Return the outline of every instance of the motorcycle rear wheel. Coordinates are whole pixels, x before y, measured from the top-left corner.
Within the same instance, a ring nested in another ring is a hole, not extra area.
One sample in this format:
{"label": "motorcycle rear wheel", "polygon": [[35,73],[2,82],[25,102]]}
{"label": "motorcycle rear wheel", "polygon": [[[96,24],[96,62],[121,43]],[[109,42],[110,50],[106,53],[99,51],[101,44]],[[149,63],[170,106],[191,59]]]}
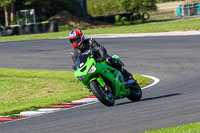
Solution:
{"label": "motorcycle rear wheel", "polygon": [[135,83],[134,84],[130,89],[130,91],[131,91],[129,96],[127,96],[128,99],[134,101],[139,101],[141,99],[142,95],[142,91],[138,83],[137,82]]}
{"label": "motorcycle rear wheel", "polygon": [[93,81],[90,83],[90,87],[93,93],[97,98],[100,102],[107,106],[113,106],[115,103],[115,99],[112,93],[113,92],[106,91],[106,89],[100,85],[97,81]]}

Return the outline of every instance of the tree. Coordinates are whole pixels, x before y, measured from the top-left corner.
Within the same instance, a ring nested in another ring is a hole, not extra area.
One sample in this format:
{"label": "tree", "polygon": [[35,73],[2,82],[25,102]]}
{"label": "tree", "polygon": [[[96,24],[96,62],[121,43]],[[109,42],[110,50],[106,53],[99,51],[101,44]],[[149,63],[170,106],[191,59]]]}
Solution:
{"label": "tree", "polygon": [[[45,21],[49,19],[52,16],[56,14],[65,10],[73,14],[73,15],[84,16],[88,15],[87,13],[86,0],[0,0],[0,12],[1,10],[0,17],[0,23],[3,24],[7,26],[9,26],[15,18],[15,10],[17,11],[21,10],[30,9],[35,9],[36,17],[37,21]],[[4,20],[5,22],[5,24],[4,24]],[[3,16],[3,21],[2,19]],[[4,11],[4,15],[3,13]]]}
{"label": "tree", "polygon": [[5,25],[8,26],[9,26],[11,21],[14,21],[14,18],[15,14],[14,16],[15,12],[14,8],[15,9],[14,7],[16,6],[13,4],[15,4],[15,0],[0,0],[0,6],[4,8],[5,20]]}
{"label": "tree", "polygon": [[156,0],[122,0],[122,7],[126,10],[124,11],[129,12],[136,11],[140,9],[144,9],[149,8],[156,9]]}

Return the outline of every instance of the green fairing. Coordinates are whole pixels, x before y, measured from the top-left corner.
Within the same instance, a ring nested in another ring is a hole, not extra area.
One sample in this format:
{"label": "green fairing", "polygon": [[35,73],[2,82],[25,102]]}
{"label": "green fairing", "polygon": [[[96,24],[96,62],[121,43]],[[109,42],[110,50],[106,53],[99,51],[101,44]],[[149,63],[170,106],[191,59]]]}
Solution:
{"label": "green fairing", "polygon": [[[120,76],[122,80],[123,78],[123,77],[121,73],[122,72],[120,72],[116,69],[109,66],[108,65],[99,63],[100,64],[96,64],[96,68],[97,68],[96,72],[100,74],[112,83],[113,87],[112,85],[112,89],[114,93],[116,99],[121,97],[122,96],[127,96],[129,94],[127,90],[124,85],[123,80],[121,82],[119,78]],[[116,89],[113,89],[114,88]]]}
{"label": "green fairing", "polygon": [[[121,72],[114,68],[110,66],[105,62],[100,62],[96,63],[94,59],[95,58],[89,57],[88,58],[86,62],[82,67],[77,69],[74,74],[75,77],[77,78],[83,76],[85,76],[84,80],[81,82],[88,88],[90,88],[90,83],[95,80],[103,87],[105,87],[104,79],[105,80],[109,80],[107,81],[111,82],[112,86],[110,86],[114,95],[115,99],[128,96],[130,93],[130,89],[127,89],[124,84],[124,80],[122,75]],[[93,65],[94,65],[96,69],[94,72],[90,73],[88,73],[88,72],[92,66]],[[119,60],[119,57],[118,56],[114,56],[118,59],[116,60]],[[102,78],[103,76],[103,80]]]}

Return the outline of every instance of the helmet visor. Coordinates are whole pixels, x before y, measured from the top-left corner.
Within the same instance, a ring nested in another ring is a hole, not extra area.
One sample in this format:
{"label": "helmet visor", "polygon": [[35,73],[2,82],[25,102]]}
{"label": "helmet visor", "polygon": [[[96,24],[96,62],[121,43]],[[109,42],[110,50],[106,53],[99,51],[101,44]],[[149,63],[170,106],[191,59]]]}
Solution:
{"label": "helmet visor", "polygon": [[77,37],[70,39],[69,39],[71,43],[72,44],[76,44],[81,42],[80,35],[77,36]]}

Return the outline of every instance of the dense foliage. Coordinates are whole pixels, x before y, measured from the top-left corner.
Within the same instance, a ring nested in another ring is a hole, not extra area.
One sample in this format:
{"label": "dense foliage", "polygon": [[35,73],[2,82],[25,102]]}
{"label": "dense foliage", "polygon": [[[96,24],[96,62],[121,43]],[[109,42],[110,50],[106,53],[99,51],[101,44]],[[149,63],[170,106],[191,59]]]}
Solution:
{"label": "dense foliage", "polygon": [[4,13],[3,8],[0,8],[0,27],[3,23],[4,25]]}
{"label": "dense foliage", "polygon": [[119,13],[131,12],[142,8],[143,9],[151,8],[152,9],[156,9],[156,0],[116,0],[87,0],[88,8],[89,15],[90,14],[94,16],[98,16],[114,14]]}
{"label": "dense foliage", "polygon": [[[16,24],[16,11],[27,9],[35,9],[37,22],[40,21],[45,21],[50,17],[64,10],[68,10],[67,11],[72,13],[73,14],[80,15],[80,13],[84,13],[83,12],[80,7],[81,6],[80,2],[81,0],[0,0],[0,26],[5,25],[6,11],[7,13],[7,17],[11,17],[11,20],[7,20],[8,22],[6,23]],[[184,1],[182,0],[87,0],[87,4],[89,14],[93,16],[97,16],[114,14],[130,12],[134,11],[138,9],[156,9],[156,5],[155,7],[156,2],[160,2],[179,1]]]}
{"label": "dense foliage", "polygon": [[[77,8],[80,6],[80,2],[77,0],[15,0],[13,3],[15,7],[15,13],[16,15],[16,11],[28,9],[35,9],[36,13],[36,17],[37,21],[44,21],[48,19],[50,17],[64,10],[66,10],[73,13],[76,13],[80,12],[80,8]],[[4,18],[5,17],[4,12],[4,5],[2,4],[0,6],[0,24],[5,25]],[[9,5],[11,0],[0,0],[1,3],[7,3],[5,4]],[[9,9],[8,11],[10,11]]]}
{"label": "dense foliage", "polygon": [[166,2],[179,1],[185,1],[183,0],[156,0],[158,4],[159,3]]}

